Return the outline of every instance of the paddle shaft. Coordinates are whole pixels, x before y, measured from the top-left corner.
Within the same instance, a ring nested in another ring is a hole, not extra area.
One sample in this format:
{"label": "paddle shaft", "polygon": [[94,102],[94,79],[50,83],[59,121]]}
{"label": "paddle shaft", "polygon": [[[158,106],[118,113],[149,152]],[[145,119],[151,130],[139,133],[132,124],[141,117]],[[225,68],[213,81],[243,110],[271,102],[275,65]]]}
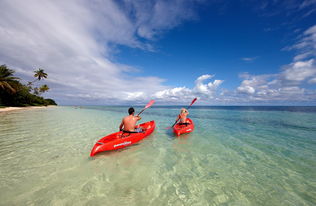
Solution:
{"label": "paddle shaft", "polygon": [[155,101],[153,100],[151,100],[145,107],[145,108],[140,111],[137,116],[138,116],[148,108],[152,106],[153,105]]}
{"label": "paddle shaft", "polygon": [[140,110],[142,111],[138,113],[137,116],[138,116],[144,111],[146,110],[144,109],[142,110]]}

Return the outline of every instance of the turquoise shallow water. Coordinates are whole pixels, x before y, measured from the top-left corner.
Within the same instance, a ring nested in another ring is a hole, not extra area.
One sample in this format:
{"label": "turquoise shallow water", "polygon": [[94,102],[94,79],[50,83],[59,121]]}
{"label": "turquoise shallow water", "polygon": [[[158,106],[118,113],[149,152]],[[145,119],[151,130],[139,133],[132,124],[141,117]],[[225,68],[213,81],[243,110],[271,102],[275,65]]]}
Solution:
{"label": "turquoise shallow water", "polygon": [[235,107],[199,107],[190,110],[190,115],[196,126],[194,133],[176,138],[165,128],[172,124],[179,109],[178,107],[153,107],[144,112],[142,122],[154,119],[158,128],[153,134],[138,144],[119,151],[101,154],[94,158],[89,157],[90,150],[98,139],[107,134],[117,131],[122,116],[126,114],[127,107],[82,107],[81,109],[72,107],[59,107],[55,108],[39,109],[0,113],[0,205],[202,205],[316,205],[316,107],[305,108]]}

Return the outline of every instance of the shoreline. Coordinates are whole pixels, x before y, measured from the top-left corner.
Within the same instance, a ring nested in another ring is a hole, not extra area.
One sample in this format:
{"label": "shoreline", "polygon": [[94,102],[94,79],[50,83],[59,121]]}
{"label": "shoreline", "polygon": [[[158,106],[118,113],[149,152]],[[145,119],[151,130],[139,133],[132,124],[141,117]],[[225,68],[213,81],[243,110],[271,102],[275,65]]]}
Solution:
{"label": "shoreline", "polygon": [[56,105],[50,105],[46,106],[35,106],[19,107],[8,107],[0,108],[0,113],[3,112],[7,112],[19,110],[23,110],[36,109],[44,108],[57,107]]}

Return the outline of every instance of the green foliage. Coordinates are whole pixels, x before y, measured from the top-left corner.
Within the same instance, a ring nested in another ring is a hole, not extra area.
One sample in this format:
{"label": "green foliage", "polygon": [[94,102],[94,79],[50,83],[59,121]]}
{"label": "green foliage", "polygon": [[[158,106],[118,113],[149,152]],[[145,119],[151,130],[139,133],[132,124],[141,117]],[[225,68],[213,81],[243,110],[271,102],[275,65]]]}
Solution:
{"label": "green foliage", "polygon": [[48,85],[45,84],[43,85],[39,88],[39,93],[41,94],[49,90],[49,89]]}
{"label": "green foliage", "polygon": [[[5,65],[1,65],[0,68],[0,106],[35,106],[46,105],[44,106],[51,105],[57,105],[54,100],[50,99],[45,99],[42,97],[38,96],[38,94],[46,92],[50,88],[46,85],[43,85],[39,88],[32,88],[32,82],[28,82],[28,84],[24,85],[18,81],[19,78],[13,76],[14,71],[10,69]],[[44,76],[38,77],[39,81],[42,78],[47,78],[47,74],[41,68],[41,73],[45,74]],[[34,90],[34,94],[31,93],[32,90]]]}
{"label": "green foliage", "polygon": [[10,69],[5,65],[1,65],[0,68],[0,89],[5,90],[9,92],[14,93],[16,92],[16,88],[14,87],[17,82],[17,81],[19,78],[13,76],[13,75],[15,71]]}
{"label": "green foliage", "polygon": [[39,69],[33,72],[35,73],[34,76],[35,77],[39,80],[41,80],[43,78],[47,78],[48,74],[47,76],[47,72],[46,74],[43,69],[39,68]]}
{"label": "green foliage", "polygon": [[52,99],[45,99],[45,101],[46,101],[48,105],[57,105],[57,103]]}

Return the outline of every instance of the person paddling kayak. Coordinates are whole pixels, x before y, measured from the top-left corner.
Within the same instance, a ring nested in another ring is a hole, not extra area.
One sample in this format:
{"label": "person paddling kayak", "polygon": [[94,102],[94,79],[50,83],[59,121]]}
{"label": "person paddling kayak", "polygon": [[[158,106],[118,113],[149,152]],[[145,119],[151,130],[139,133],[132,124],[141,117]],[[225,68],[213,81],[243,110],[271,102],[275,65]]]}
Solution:
{"label": "person paddling kayak", "polygon": [[[154,131],[155,127],[155,123],[153,120],[148,122],[143,123],[136,126],[136,124],[141,118],[139,115],[143,113],[147,109],[153,105],[155,101],[151,100],[135,117],[134,114],[135,110],[132,107],[128,109],[129,116],[124,117],[118,129],[123,130],[123,131],[116,132],[105,136],[97,141],[91,151],[90,155],[91,157],[101,152],[115,150],[123,148],[129,146],[138,142],[150,135]],[[141,130],[137,128],[141,128],[142,132],[136,132]],[[129,130],[125,132],[124,130]]]}
{"label": "person paddling kayak", "polygon": [[128,132],[133,133],[138,133],[142,132],[142,128],[136,126],[137,121],[141,120],[141,117],[139,115],[135,116],[134,115],[135,111],[133,107],[130,107],[128,110],[129,115],[123,118],[121,123],[119,127],[120,131]]}
{"label": "person paddling kayak", "polygon": [[187,122],[187,117],[189,113],[187,109],[183,108],[182,108],[179,115],[178,116],[177,121],[176,119],[176,123],[179,119],[180,120],[179,124],[182,125],[187,125],[191,123]]}

